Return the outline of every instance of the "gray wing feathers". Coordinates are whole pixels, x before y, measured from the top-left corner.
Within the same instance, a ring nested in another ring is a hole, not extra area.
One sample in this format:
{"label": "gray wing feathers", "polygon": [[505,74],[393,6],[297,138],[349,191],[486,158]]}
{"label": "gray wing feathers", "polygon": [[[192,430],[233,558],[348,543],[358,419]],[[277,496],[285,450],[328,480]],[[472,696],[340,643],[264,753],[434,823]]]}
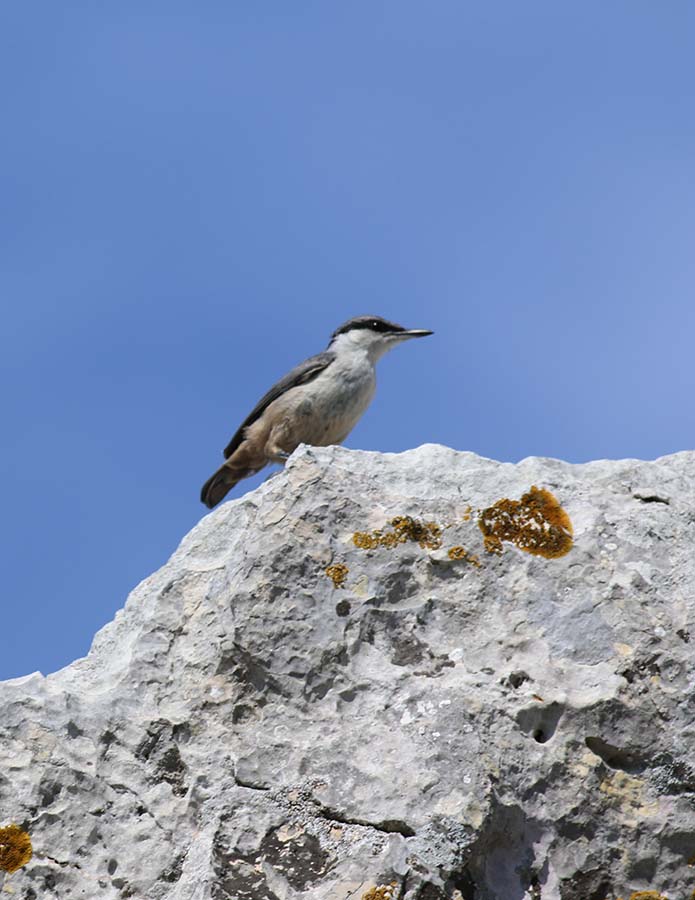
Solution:
{"label": "gray wing feathers", "polygon": [[335,358],[335,353],[326,351],[309,358],[297,366],[279,381],[264,395],[241,425],[224,450],[224,458],[229,458],[243,441],[244,437],[244,430],[259,418],[265,410],[272,402],[292,388],[308,383],[331,364]]}

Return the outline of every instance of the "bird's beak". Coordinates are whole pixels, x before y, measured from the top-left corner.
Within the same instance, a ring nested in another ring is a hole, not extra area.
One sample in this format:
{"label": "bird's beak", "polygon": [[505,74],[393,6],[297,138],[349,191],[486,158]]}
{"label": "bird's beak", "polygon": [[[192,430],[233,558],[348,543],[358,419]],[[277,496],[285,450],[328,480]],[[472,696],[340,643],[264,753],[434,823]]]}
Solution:
{"label": "bird's beak", "polygon": [[413,329],[395,333],[394,337],[395,336],[405,338],[403,339],[414,337],[422,337],[427,336],[433,334],[433,331],[420,329]]}

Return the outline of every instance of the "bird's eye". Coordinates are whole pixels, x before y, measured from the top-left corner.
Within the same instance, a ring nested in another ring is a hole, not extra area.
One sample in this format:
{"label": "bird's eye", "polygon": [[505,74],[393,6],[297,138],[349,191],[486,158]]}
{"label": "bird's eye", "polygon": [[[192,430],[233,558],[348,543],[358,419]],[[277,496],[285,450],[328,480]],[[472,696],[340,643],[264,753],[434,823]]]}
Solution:
{"label": "bird's eye", "polygon": [[373,328],[378,329],[379,327],[379,323],[377,320],[373,320],[371,324]]}

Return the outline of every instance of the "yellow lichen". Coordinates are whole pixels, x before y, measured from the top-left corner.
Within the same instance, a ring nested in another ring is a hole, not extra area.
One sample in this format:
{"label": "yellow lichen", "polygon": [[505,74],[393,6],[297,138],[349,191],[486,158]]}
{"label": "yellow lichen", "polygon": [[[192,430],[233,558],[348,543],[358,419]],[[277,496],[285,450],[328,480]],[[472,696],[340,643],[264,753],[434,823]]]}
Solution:
{"label": "yellow lichen", "polygon": [[667,898],[658,891],[654,890],[648,890],[644,891],[639,891],[631,893],[629,900],[667,900]]}
{"label": "yellow lichen", "polygon": [[395,891],[398,885],[398,882],[393,882],[389,885],[382,885],[377,887],[373,887],[363,894],[361,900],[394,900],[395,895]]}
{"label": "yellow lichen", "polygon": [[393,519],[391,523],[400,543],[408,540],[418,542],[421,548],[438,549],[442,544],[441,534],[442,528],[434,522],[421,522],[409,516],[400,516]]}
{"label": "yellow lichen", "polygon": [[522,496],[521,500],[502,499],[479,513],[478,525],[483,534],[485,549],[490,553],[502,553],[502,541],[509,541],[526,552],[548,558],[558,558],[565,555],[572,547],[572,525],[568,515],[549,491],[532,486],[531,490]]}
{"label": "yellow lichen", "polygon": [[[651,890],[644,891],[633,892],[627,900],[669,900],[666,896],[661,894],[659,891]],[[619,896],[616,900],[623,900]]]}
{"label": "yellow lichen", "polygon": [[463,560],[476,567],[480,567],[480,563],[479,559],[476,555],[469,553],[464,547],[456,545],[450,548],[447,555],[451,561]]}
{"label": "yellow lichen", "polygon": [[386,531],[379,529],[369,532],[354,532],[353,537],[353,542],[359,549],[374,549],[380,546],[391,548],[397,545],[411,541],[417,542],[423,549],[438,549],[442,545],[441,526],[434,522],[422,522],[410,516],[397,516],[390,521],[393,531]]}
{"label": "yellow lichen", "polygon": [[332,580],[335,588],[340,588],[344,587],[344,583],[348,574],[349,570],[347,566],[341,563],[328,566],[325,570],[325,574]]}
{"label": "yellow lichen", "polygon": [[0,828],[0,869],[12,873],[28,863],[32,856],[32,847],[29,834],[14,823],[6,827]]}
{"label": "yellow lichen", "polygon": [[353,542],[355,546],[361,549],[373,549],[379,546],[381,533],[379,532],[374,532],[371,534],[367,532],[355,532],[353,535]]}

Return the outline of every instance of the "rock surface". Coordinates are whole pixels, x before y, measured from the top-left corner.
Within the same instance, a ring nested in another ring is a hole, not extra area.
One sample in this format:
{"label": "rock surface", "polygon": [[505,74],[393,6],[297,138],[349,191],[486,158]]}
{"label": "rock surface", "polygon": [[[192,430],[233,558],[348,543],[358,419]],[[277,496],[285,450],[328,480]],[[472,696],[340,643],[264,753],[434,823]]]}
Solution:
{"label": "rock surface", "polygon": [[[695,453],[681,453],[655,461],[603,461],[580,465],[533,457],[513,466],[430,445],[398,455],[300,447],[284,470],[258,489],[204,517],[164,567],[137,587],[115,619],[97,635],[89,655],[52,676],[33,675],[0,684],[0,825],[18,822],[31,836],[35,855],[26,867],[0,877],[1,893],[25,900],[160,900],[454,900],[613,900],[640,891],[686,900],[695,888],[695,726]],[[503,498],[518,499],[534,485],[552,492],[572,521],[575,544],[565,556],[548,560],[505,543],[502,554],[486,553],[476,513]],[[395,516],[439,524],[441,546],[422,547],[414,540],[366,549],[355,545],[353,534],[388,529]],[[455,545],[480,558],[449,559]]]}

